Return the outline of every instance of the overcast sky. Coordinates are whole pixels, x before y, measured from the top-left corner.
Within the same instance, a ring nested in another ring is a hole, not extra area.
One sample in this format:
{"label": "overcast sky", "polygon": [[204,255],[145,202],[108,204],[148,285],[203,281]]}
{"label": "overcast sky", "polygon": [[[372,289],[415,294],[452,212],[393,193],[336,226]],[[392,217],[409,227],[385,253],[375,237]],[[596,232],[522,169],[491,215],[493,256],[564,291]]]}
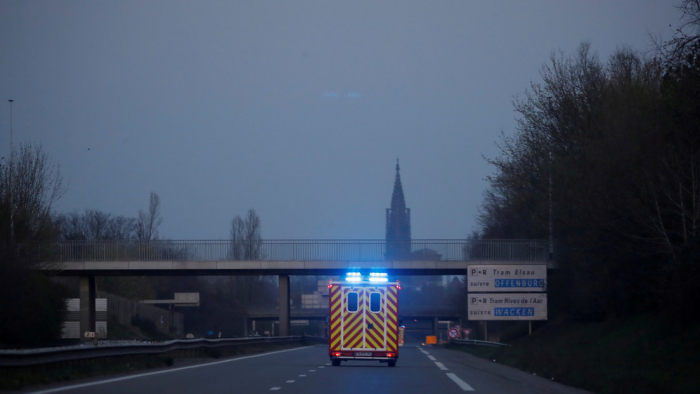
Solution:
{"label": "overcast sky", "polygon": [[669,38],[679,19],[674,0],[486,1],[359,1],[252,0],[248,1],[64,1],[0,0],[0,155],[10,153],[9,99],[14,99],[14,143],[39,142],[60,166],[68,188],[57,208],[61,212],[90,208],[132,217],[147,206],[150,191],[160,194],[164,219],[159,235],[172,239],[227,239],[231,219],[254,207],[261,219],[264,239],[376,239],[385,237],[385,209],[389,206],[398,156],[407,205],[411,210],[413,238],[463,238],[477,227],[475,219],[487,183],[483,179],[493,171],[482,158],[499,154],[495,145],[500,133],[513,134],[515,123],[512,99],[539,78],[539,69],[553,50],[573,53],[582,41],[589,41],[603,60],[621,45],[648,52],[651,34]]}

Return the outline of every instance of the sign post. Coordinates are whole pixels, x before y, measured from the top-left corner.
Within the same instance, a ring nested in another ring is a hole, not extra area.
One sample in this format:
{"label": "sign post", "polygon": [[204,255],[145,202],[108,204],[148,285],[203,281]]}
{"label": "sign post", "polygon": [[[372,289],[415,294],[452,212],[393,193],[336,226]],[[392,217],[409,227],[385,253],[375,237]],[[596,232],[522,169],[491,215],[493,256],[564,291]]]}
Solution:
{"label": "sign post", "polygon": [[468,306],[468,319],[476,321],[484,321],[484,329],[486,340],[488,340],[488,331],[487,322],[495,320],[528,321],[528,332],[531,336],[533,320],[547,320],[547,268],[546,264],[526,265],[471,265],[467,270]]}

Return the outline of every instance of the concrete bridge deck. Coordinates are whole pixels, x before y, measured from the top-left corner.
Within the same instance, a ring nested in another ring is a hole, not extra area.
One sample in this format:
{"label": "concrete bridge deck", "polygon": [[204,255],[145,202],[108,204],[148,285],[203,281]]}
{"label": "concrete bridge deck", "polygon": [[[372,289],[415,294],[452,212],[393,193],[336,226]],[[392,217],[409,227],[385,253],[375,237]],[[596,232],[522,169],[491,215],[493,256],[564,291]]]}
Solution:
{"label": "concrete bridge deck", "polygon": [[[549,269],[556,268],[552,245],[546,240],[413,240],[397,244],[383,240],[271,240],[247,242],[234,242],[227,240],[201,241],[147,241],[123,240],[119,241],[70,241],[48,244],[34,244],[20,245],[18,252],[35,254],[45,262],[39,269],[59,275],[80,277],[80,332],[95,331],[95,276],[127,275],[150,276],[182,275],[278,275],[280,296],[277,317],[280,322],[280,335],[288,335],[290,317],[303,318],[292,315],[290,309],[290,275],[342,275],[352,270],[365,271],[380,270],[391,275],[465,275],[470,265],[491,265],[546,264]],[[406,250],[401,259],[390,259],[390,250]]]}
{"label": "concrete bridge deck", "polygon": [[546,264],[549,269],[557,268],[554,260],[510,260],[430,261],[375,261],[371,262],[355,261],[277,261],[249,260],[247,261],[75,261],[47,263],[42,266],[43,270],[54,271],[57,275],[70,276],[92,275],[96,276],[137,275],[164,276],[173,275],[188,276],[205,275],[209,276],[222,275],[324,275],[331,276],[342,275],[351,270],[383,270],[392,275],[464,275],[470,265],[500,264],[518,265],[527,264]]}

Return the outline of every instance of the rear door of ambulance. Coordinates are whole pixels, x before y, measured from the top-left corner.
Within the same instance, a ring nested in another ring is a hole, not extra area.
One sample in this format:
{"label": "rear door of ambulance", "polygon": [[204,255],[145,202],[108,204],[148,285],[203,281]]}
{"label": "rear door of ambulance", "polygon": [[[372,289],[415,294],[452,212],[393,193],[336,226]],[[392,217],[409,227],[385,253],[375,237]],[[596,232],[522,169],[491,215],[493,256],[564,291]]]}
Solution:
{"label": "rear door of ambulance", "polygon": [[374,356],[373,351],[387,351],[387,345],[386,286],[370,287],[356,286],[358,287],[345,286],[342,295],[343,300],[344,314],[341,324],[341,350],[354,351],[355,356],[364,357]]}

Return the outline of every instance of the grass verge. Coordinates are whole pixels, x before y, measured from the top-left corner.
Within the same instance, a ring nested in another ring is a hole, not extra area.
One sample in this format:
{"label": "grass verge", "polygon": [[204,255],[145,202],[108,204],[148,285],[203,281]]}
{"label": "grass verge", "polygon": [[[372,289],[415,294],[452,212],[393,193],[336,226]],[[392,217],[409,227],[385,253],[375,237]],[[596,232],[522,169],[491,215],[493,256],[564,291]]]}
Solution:
{"label": "grass verge", "polygon": [[597,323],[586,323],[561,320],[548,323],[528,336],[521,337],[510,341],[512,347],[493,348],[449,345],[449,347],[465,351],[510,366],[573,386],[601,393],[700,393],[700,323],[685,327],[677,326],[654,315],[641,315]]}

